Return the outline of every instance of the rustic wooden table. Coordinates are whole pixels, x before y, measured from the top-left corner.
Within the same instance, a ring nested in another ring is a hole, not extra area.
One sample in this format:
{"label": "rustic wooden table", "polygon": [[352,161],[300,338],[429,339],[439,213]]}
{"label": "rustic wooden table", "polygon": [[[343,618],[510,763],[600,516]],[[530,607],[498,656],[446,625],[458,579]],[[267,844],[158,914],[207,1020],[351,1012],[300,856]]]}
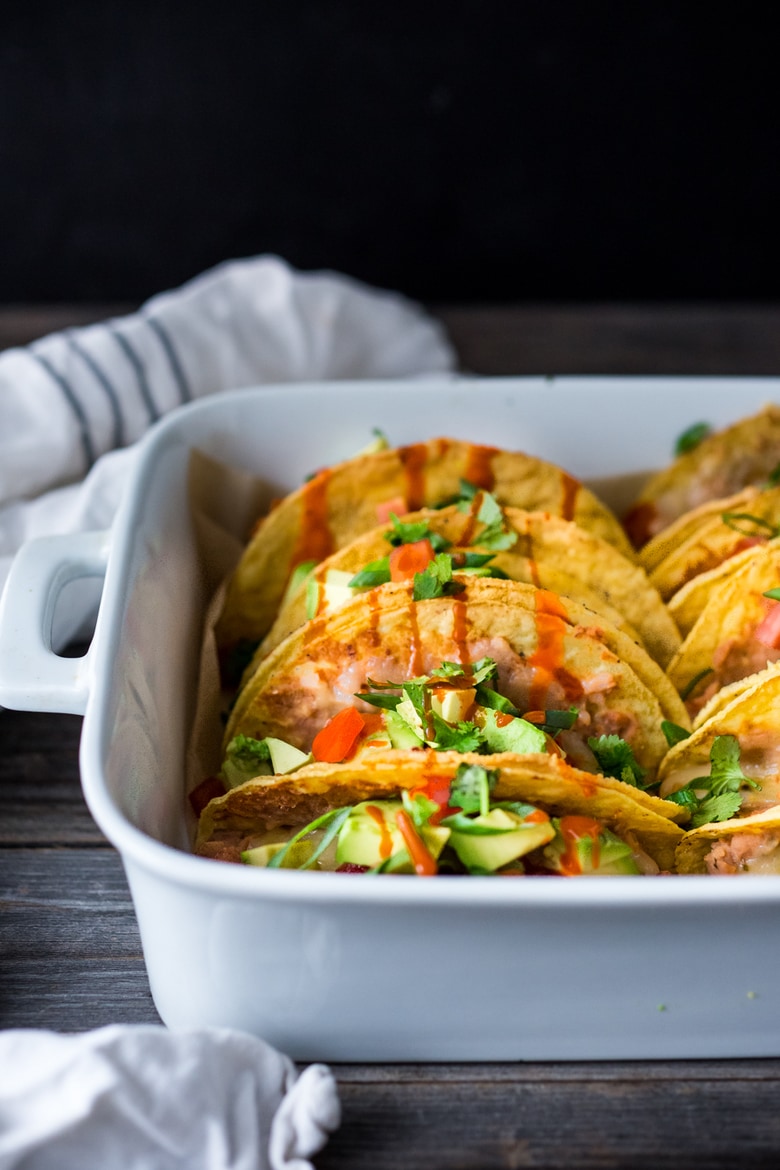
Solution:
{"label": "rustic wooden table", "polygon": [[[321,1170],[397,1170],[514,1167],[657,1167],[663,1158],[676,1167],[780,1166],[780,1059],[638,1063],[335,1066],[343,1104],[344,1124],[316,1161]],[[77,759],[80,718],[0,711],[0,1026],[43,1027],[67,1031],[89,1029],[113,1022],[152,1022],[158,1019],[148,988],[135,919],[119,858],[93,823],[80,793]],[[663,306],[480,307],[437,310],[456,344],[464,369],[480,373],[621,373],[780,374],[780,306]],[[24,343],[53,329],[121,312],[121,306],[0,309],[0,347]]]}

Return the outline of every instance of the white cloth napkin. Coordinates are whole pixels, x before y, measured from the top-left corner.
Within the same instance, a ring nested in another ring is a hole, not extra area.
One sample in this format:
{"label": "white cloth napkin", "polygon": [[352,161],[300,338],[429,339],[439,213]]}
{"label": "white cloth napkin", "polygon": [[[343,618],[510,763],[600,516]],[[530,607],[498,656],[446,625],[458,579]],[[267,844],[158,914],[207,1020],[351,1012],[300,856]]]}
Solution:
{"label": "white cloth napkin", "polygon": [[113,1026],[73,1036],[34,1030],[0,1031],[0,1170],[198,1170],[313,1170],[309,1158],[323,1147],[340,1122],[340,1106],[334,1077],[326,1066],[313,1064],[298,1075],[291,1060],[264,1042],[245,1033],[219,1028],[173,1033],[159,1026]]}
{"label": "white cloth napkin", "polygon": [[[277,257],[265,256],[223,264],[173,291],[156,295],[132,315],[51,335],[27,347],[10,349],[0,354],[0,591],[17,548],[32,537],[109,527],[136,454],[131,445],[162,415],[178,405],[224,390],[277,382],[418,376],[452,371],[455,356],[441,326],[399,294],[375,290],[336,273],[298,273]],[[86,615],[77,591],[70,594],[70,610],[59,609],[55,646],[76,634]]]}

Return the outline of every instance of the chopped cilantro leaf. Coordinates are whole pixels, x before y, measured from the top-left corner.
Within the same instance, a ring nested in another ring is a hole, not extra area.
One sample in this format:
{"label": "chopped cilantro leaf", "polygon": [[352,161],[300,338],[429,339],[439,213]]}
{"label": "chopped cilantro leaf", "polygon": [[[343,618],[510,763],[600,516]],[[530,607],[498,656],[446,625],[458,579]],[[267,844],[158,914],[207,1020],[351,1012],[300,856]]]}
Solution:
{"label": "chopped cilantro leaf", "polygon": [[475,685],[488,681],[495,677],[498,669],[497,662],[493,659],[487,656],[478,660],[471,665],[472,678]]}
{"label": "chopped cilantro leaf", "polygon": [[672,747],[690,737],[689,731],[669,720],[663,720],[661,724],[661,729],[666,739],[668,746]]}
{"label": "chopped cilantro leaf", "polygon": [[702,421],[691,426],[682,433],[677,439],[674,448],[674,455],[679,456],[692,450],[700,444],[704,438],[710,434],[712,430],[710,424]]}
{"label": "chopped cilantro leaf", "polygon": [[498,669],[495,660],[485,657],[472,664],[465,666],[444,660],[432,673],[430,677],[432,680],[440,678],[454,678],[463,677],[468,679],[470,684],[476,686],[493,677]]}
{"label": "chopped cilantro leaf", "polygon": [[478,752],[486,750],[486,742],[484,733],[472,722],[460,722],[454,727],[446,722],[441,716],[432,711],[429,716],[433,731],[433,741],[430,745],[441,751]]}
{"label": "chopped cilantro leaf", "polygon": [[432,531],[426,521],[407,523],[401,521],[395,513],[391,513],[390,517],[393,527],[392,531],[385,534],[385,540],[395,547],[405,544],[415,543],[420,540],[428,538],[435,552],[440,552],[451,546],[449,541],[439,534]]}
{"label": "chopped cilantro leaf", "polygon": [[430,677],[433,679],[450,679],[454,678],[465,677],[469,668],[454,662],[443,660],[438,668],[434,669]]}
{"label": "chopped cilantro leaf", "polygon": [[498,770],[485,768],[479,765],[460,764],[451,785],[449,802],[451,806],[459,808],[464,812],[479,812],[484,815],[489,811],[489,796],[498,779]]}
{"label": "chopped cilantro leaf", "polygon": [[463,591],[465,587],[462,583],[453,581],[452,576],[452,558],[446,553],[439,553],[428,565],[424,571],[415,573],[413,589],[413,600],[418,601],[450,595]]}
{"label": "chopped cilantro leaf", "polygon": [[641,782],[647,772],[636,761],[632,748],[627,742],[617,735],[603,735],[599,737],[589,737],[588,744],[595,756],[604,775],[614,777],[634,786],[642,788]]}
{"label": "chopped cilantro leaf", "polygon": [[740,765],[740,747],[737,738],[732,735],[715,736],[710,751],[710,774],[692,780],[667,798],[689,809],[692,813],[692,827],[729,819],[737,813],[741,805],[740,790],[745,786],[760,790],[762,785],[744,775]]}
{"label": "chopped cilantro leaf", "polygon": [[711,796],[701,801],[692,815],[691,824],[694,829],[703,825],[731,819],[739,810],[741,806],[741,798],[738,792],[726,792],[716,796]]}
{"label": "chopped cilantro leaf", "polygon": [[252,763],[258,761],[270,761],[270,751],[265,739],[259,740],[240,733],[232,739],[227,746],[226,753],[233,761],[244,763]]}
{"label": "chopped cilantro leaf", "polygon": [[434,801],[427,797],[424,793],[418,792],[412,796],[405,788],[401,794],[404,807],[409,814],[416,828],[420,828],[428,823],[432,815],[438,811],[439,805]]}

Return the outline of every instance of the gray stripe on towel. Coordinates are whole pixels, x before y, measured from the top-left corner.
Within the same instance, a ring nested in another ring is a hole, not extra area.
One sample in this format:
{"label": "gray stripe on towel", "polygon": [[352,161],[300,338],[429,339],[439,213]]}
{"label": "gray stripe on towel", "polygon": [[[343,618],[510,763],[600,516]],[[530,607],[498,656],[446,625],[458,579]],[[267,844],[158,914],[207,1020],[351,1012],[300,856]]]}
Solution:
{"label": "gray stripe on towel", "polygon": [[174,379],[178,385],[180,400],[183,404],[192,401],[192,393],[181,362],[169,332],[153,317],[144,315],[144,319],[149,326],[157,335],[168,359]]}
{"label": "gray stripe on towel", "polygon": [[154,401],[148,381],[144,364],[125,336],[114,326],[106,325],[109,334],[114,338],[132,366],[135,373],[141,395],[148,412],[150,422],[154,423],[159,419],[160,413]]}
{"label": "gray stripe on towel", "polygon": [[117,391],[107,376],[89,352],[85,350],[72,334],[68,332],[65,337],[71,349],[85,364],[103,389],[109,402],[114,425],[113,432],[112,448],[117,448],[125,445],[124,420]]}
{"label": "gray stripe on towel", "polygon": [[96,454],[89,428],[89,421],[81,403],[67,379],[56,370],[49,359],[38,353],[33,349],[28,347],[27,351],[30,357],[40,365],[53,381],[61,390],[79,425],[80,436],[87,472],[96,461]]}

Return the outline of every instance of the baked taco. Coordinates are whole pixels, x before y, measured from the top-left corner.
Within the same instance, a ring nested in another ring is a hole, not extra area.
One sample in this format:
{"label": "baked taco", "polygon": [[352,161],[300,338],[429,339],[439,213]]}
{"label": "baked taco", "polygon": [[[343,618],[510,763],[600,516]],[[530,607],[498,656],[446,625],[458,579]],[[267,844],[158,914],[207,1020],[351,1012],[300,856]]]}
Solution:
{"label": "baked taco", "polygon": [[[571,762],[598,772],[589,740],[614,735],[625,741],[649,784],[668,746],[661,725],[664,719],[688,728],[686,709],[663,671],[639,645],[581,604],[525,583],[497,579],[445,580],[436,577],[437,560],[412,582],[389,583],[378,587],[296,630],[262,661],[239,693],[226,726],[225,745],[241,734],[256,739],[277,738],[306,753],[325,724],[345,708],[369,711],[380,704],[364,697],[376,691],[394,692],[420,678],[461,694],[450,701],[453,710],[459,704],[457,722],[467,722],[475,697],[469,676],[483,660],[495,664],[490,687],[520,715],[573,708],[577,714],[565,737],[565,750]],[[436,681],[444,663],[450,664],[452,678]]]}
{"label": "baked taco", "polygon": [[379,750],[367,765],[364,758],[341,764],[312,763],[289,775],[251,780],[210,802],[201,813],[196,851],[204,856],[274,868],[333,869],[349,872],[490,875],[559,874],[564,876],[654,873],[670,869],[682,832],[669,816],[674,806],[611,778],[584,774],[555,756],[498,754],[489,758],[472,754]]}
{"label": "baked taco", "polygon": [[676,850],[676,868],[682,874],[747,875],[780,875],[780,805],[752,815],[716,824],[708,824],[685,835]]}
{"label": "baked taco", "polygon": [[700,574],[714,569],[733,556],[753,547],[766,544],[780,535],[780,487],[774,487],[718,502],[717,514],[711,514],[688,536],[669,550],[664,558],[649,571],[649,579],[666,602],[688,582]]}
{"label": "baked taco", "polygon": [[437,510],[425,509],[375,528],[316,565],[285,599],[274,624],[259,649],[255,664],[305,621],[340,607],[357,592],[403,577],[410,557],[422,568],[438,551],[451,555],[455,572],[483,576],[497,576],[525,582],[582,602],[644,646],[663,667],[680,646],[679,632],[655,589],[649,583],[643,570],[598,536],[561,517],[509,507],[501,508],[489,493],[476,492],[473,501]]}
{"label": "baked taco", "polygon": [[459,497],[462,482],[492,492],[502,504],[551,512],[589,529],[632,558],[632,549],[616,517],[587,489],[560,468],[532,456],[452,439],[440,438],[406,447],[365,454],[318,472],[300,488],[286,497],[258,524],[229,583],[223,610],[216,628],[217,641],[224,649],[245,640],[257,643],[270,629],[292,573],[301,562],[317,563],[389,517],[390,510],[399,515],[446,502]]}
{"label": "baked taco", "polygon": [[682,636],[686,636],[694,626],[711,596],[750,563],[763,558],[769,553],[780,549],[780,537],[769,540],[766,544],[758,543],[731,556],[724,562],[713,569],[699,574],[683,586],[672,596],[667,604],[668,611]]}
{"label": "baked taco", "polygon": [[705,435],[696,443],[683,443],[689,448],[679,455],[671,465],[651,478],[625,518],[624,524],[635,546],[639,548],[679,517],[709,500],[728,497],[748,485],[768,480],[780,462],[780,407],[770,403],[758,414],[741,420],[715,433]]}
{"label": "baked taco", "polygon": [[671,747],[658,772],[660,795],[687,808],[690,812],[692,829],[765,812],[780,804],[780,739],[778,735],[780,702],[780,667],[773,667],[724,688],[699,716],[690,735],[680,732],[680,741]]}
{"label": "baked taco", "polygon": [[780,660],[780,549],[775,544],[759,550],[713,587],[701,613],[669,665],[668,672],[671,681],[684,696],[692,717],[724,686],[761,671],[770,663]]}

